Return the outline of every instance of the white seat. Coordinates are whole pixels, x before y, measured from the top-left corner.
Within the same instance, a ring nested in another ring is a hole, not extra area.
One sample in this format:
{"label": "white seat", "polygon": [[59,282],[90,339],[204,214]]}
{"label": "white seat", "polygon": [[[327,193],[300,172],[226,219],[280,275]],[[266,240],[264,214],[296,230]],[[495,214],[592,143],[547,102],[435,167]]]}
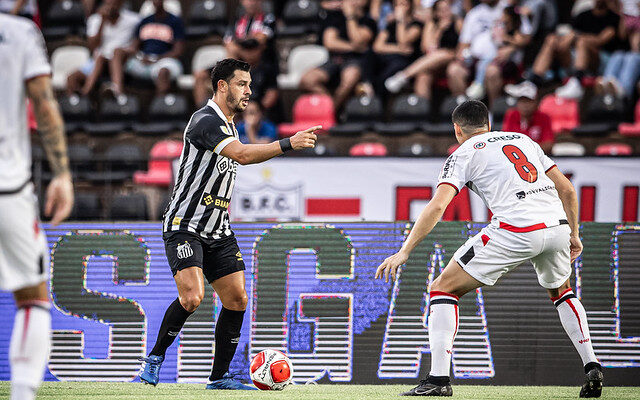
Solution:
{"label": "white seat", "polygon": [[301,78],[304,73],[327,62],[329,56],[326,48],[318,45],[301,45],[292,49],[287,60],[287,74],[280,74],[277,78],[278,86],[283,89],[297,89]]}
{"label": "white seat", "polygon": [[578,143],[570,142],[563,142],[561,143],[555,143],[552,148],[551,152],[553,156],[584,156],[586,152],[585,148],[582,144]]}
{"label": "white seat", "polygon": [[[181,16],[182,12],[181,5],[179,0],[164,0],[164,7],[166,11],[176,16]],[[153,4],[152,0],[146,0],[140,8],[139,12],[140,18],[144,18],[155,13],[155,8]]]}
{"label": "white seat", "polygon": [[86,47],[80,46],[62,46],[53,51],[51,58],[52,74],[52,87],[57,90],[64,89],[66,85],[67,76],[73,72],[79,69],[87,63],[90,57],[90,52]]}
{"label": "white seat", "polygon": [[[208,46],[203,46],[197,49],[192,60],[192,71],[193,73],[204,70],[211,68],[219,61],[226,58],[226,49],[220,45],[206,45]],[[183,75],[177,78],[177,84],[180,89],[192,89],[195,81],[193,74],[190,75]]]}

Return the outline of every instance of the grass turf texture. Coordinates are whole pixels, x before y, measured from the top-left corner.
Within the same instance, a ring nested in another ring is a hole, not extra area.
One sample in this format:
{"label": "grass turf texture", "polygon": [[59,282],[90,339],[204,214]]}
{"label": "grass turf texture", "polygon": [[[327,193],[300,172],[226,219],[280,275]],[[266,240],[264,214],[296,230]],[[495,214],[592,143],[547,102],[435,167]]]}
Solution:
{"label": "grass turf texture", "polygon": [[[289,386],[282,392],[250,391],[212,391],[204,390],[204,385],[196,384],[161,384],[156,387],[135,383],[106,383],[68,382],[45,382],[39,392],[38,399],[63,400],[79,399],[100,400],[135,400],[150,399],[157,400],[208,399],[215,398],[229,400],[239,399],[318,400],[385,399],[396,398],[399,393],[411,387],[407,385],[303,385]],[[454,390],[454,399],[511,399],[515,400],[526,399],[578,399],[579,387],[541,386],[485,386],[455,385]],[[640,387],[604,387],[602,399],[640,399]],[[0,382],[0,399],[9,398],[9,382]]]}

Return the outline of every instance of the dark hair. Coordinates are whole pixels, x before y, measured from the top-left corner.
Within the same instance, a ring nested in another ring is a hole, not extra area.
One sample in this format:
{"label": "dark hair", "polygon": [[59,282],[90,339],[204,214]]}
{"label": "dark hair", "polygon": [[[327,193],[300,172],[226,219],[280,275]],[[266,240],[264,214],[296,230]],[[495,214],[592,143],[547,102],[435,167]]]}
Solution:
{"label": "dark hair", "polygon": [[510,20],[512,25],[510,31],[507,33],[511,34],[520,29],[522,21],[520,15],[517,10],[516,7],[512,6],[508,6],[504,8],[503,12]]}
{"label": "dark hair", "polygon": [[[431,16],[433,23],[437,24],[439,23],[439,19],[436,15],[436,9],[439,5],[441,3],[446,3],[446,0],[436,0],[433,4],[431,8]],[[455,15],[453,19],[454,21],[455,19]]]}
{"label": "dark hair", "polygon": [[458,125],[463,131],[463,133],[471,133],[479,129],[488,128],[489,124],[489,112],[484,103],[476,100],[467,100],[456,107],[452,114],[452,122]]}
{"label": "dark hair", "polygon": [[236,70],[247,71],[247,73],[250,69],[250,65],[243,61],[238,60],[231,58],[227,58],[220,61],[218,61],[212,70],[211,74],[211,78],[213,87],[213,92],[216,93],[217,91],[217,83],[219,80],[223,80],[229,83],[230,79],[233,77]]}

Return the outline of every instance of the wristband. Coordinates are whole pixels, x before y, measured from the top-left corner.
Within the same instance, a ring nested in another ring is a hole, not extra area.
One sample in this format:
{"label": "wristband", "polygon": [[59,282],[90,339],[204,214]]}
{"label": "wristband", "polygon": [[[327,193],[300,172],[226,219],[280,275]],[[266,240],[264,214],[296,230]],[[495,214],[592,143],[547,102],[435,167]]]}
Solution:
{"label": "wristband", "polygon": [[283,153],[285,152],[293,149],[291,143],[290,138],[285,138],[278,141],[281,149]]}

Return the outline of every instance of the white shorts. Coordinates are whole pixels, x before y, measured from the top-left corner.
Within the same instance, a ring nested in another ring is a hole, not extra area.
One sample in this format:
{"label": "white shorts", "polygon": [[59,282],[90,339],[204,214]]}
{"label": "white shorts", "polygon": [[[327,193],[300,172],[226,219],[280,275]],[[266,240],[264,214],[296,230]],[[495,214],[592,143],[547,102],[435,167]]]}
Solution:
{"label": "white shorts", "polygon": [[134,56],[134,57],[129,58],[125,65],[125,71],[132,76],[138,79],[152,80],[156,80],[159,74],[161,69],[166,69],[170,72],[171,79],[175,79],[182,74],[183,69],[179,60],[174,58],[162,58],[155,62],[148,64],[143,63],[142,61]]}
{"label": "white shorts", "polygon": [[49,278],[49,253],[45,234],[40,225],[38,218],[37,200],[33,190],[33,186],[30,182],[18,192],[14,194],[0,194],[0,290],[13,291],[37,285]]}
{"label": "white shorts", "polygon": [[568,224],[564,224],[529,232],[517,233],[491,225],[484,228],[478,234],[471,238],[454,253],[453,257],[467,273],[485,285],[494,285],[499,278],[527,260],[531,261],[537,274],[539,283],[543,287],[547,289],[555,289],[561,286],[571,275],[570,251],[570,228]]}

